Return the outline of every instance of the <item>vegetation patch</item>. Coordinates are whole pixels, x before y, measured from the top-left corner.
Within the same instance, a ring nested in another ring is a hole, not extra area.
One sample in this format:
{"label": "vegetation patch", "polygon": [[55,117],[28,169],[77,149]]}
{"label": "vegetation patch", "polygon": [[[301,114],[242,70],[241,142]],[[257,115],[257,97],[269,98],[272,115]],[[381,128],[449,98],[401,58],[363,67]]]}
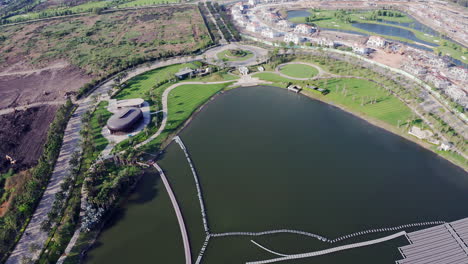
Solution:
{"label": "vegetation patch", "polygon": [[225,61],[243,61],[253,57],[254,54],[251,51],[239,49],[228,49],[230,50],[225,50],[217,54],[218,59]]}

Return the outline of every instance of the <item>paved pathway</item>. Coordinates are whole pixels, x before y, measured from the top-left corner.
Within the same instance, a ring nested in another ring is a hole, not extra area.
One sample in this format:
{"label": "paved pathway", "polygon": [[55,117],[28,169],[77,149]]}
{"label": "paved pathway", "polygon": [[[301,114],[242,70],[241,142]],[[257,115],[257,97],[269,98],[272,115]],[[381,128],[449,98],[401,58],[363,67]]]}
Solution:
{"label": "paved pathway", "polygon": [[169,195],[171,202],[176,214],[184,245],[185,261],[186,264],[191,264],[192,262],[191,256],[190,245],[188,236],[183,217],[177,201],[175,196],[167,179],[162,169],[155,162],[153,165],[158,171],[166,189]]}

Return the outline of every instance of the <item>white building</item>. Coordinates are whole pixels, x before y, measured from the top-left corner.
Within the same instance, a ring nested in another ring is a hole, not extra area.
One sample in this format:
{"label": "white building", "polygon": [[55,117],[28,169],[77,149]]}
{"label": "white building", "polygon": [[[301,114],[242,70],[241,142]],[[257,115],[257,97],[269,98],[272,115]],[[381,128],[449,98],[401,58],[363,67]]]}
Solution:
{"label": "white building", "polygon": [[286,29],[290,28],[294,26],[294,24],[286,20],[281,20],[277,22],[277,26],[281,28]]}
{"label": "white building", "polygon": [[370,36],[366,43],[369,46],[374,47],[381,48],[385,47],[387,43],[385,39],[383,37],[377,36]]}
{"label": "white building", "polygon": [[267,28],[268,29],[264,29],[261,34],[262,34],[263,37],[269,38],[273,38],[282,36],[282,33],[275,31],[271,29]]}
{"label": "white building", "polygon": [[257,23],[249,23],[246,28],[246,30],[252,32],[257,33],[262,31],[262,27]]}
{"label": "white building", "polygon": [[254,6],[258,4],[259,3],[261,2],[258,0],[248,0],[248,4],[251,6]]}
{"label": "white building", "polygon": [[299,25],[295,26],[294,31],[295,33],[304,34],[311,34],[315,32],[316,30],[316,28],[306,24],[297,24]]}
{"label": "white building", "polygon": [[303,41],[303,39],[297,35],[295,34],[289,33],[285,35],[284,40],[288,45],[291,42],[297,45],[298,44]]}
{"label": "white building", "polygon": [[453,86],[452,86],[445,90],[447,94],[448,95],[453,99],[456,101],[458,101],[466,97],[467,97],[467,95],[465,91],[457,87]]}
{"label": "white building", "polygon": [[362,55],[367,55],[371,53],[372,49],[369,48],[363,45],[359,44],[354,44],[352,48],[354,52]]}
{"label": "white building", "polygon": [[440,75],[436,73],[431,73],[433,74],[428,74],[426,78],[426,81],[433,83],[436,88],[440,89],[444,89],[448,88],[451,84],[449,80],[447,78]]}

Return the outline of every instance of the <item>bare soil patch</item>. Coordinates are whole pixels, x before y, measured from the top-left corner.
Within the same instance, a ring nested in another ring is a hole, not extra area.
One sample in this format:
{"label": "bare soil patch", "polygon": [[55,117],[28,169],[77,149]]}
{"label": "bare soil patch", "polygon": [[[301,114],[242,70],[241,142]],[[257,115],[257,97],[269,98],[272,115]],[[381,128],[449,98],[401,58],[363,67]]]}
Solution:
{"label": "bare soil patch", "polygon": [[0,73],[0,109],[13,107],[38,102],[59,100],[63,100],[67,92],[75,91],[93,78],[77,67],[69,64],[64,64],[59,67],[53,67],[38,69],[30,69],[23,67],[15,71],[7,70]]}
{"label": "bare soil patch", "polygon": [[[0,172],[6,172],[10,167],[16,170],[20,170],[31,167],[36,164],[37,160],[41,154],[46,138],[49,125],[55,117],[57,106],[40,106],[42,107],[31,108],[27,110],[0,116],[0,143]],[[12,165],[6,158],[7,154],[17,162]]]}
{"label": "bare soil patch", "polygon": [[382,50],[376,50],[376,51],[372,53],[371,58],[375,61],[386,65],[395,68],[400,68],[405,58],[405,56],[400,54],[392,53],[388,53]]}

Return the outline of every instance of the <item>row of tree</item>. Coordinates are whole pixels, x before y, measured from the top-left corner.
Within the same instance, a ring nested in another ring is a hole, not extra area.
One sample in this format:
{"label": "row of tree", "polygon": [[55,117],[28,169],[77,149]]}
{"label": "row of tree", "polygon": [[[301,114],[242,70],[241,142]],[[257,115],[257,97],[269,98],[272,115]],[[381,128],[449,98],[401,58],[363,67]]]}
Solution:
{"label": "row of tree", "polygon": [[69,99],[57,112],[54,120],[50,126],[43,152],[38,161],[38,163],[31,171],[32,175],[31,179],[27,182],[13,199],[9,211],[0,220],[0,256],[2,256],[1,262],[5,261],[9,251],[11,250],[20,236],[27,219],[31,217],[40,199],[52,173],[56,161],[60,152],[64,132],[69,119],[74,108],[74,106]]}

